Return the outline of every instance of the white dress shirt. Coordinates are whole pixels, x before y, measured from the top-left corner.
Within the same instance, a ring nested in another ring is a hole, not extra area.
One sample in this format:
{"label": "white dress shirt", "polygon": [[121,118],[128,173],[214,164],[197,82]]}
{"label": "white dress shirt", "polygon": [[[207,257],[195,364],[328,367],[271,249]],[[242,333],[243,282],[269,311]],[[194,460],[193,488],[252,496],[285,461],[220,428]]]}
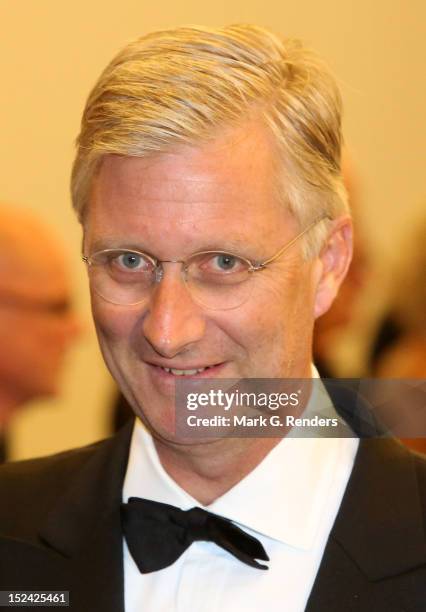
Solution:
{"label": "white dress shirt", "polygon": [[[125,612],[240,612],[272,612],[279,611],[300,612],[304,610],[320,565],[326,543],[340,505],[353,465],[359,441],[353,438],[298,438],[290,435],[283,439],[250,474],[205,509],[234,521],[243,530],[260,540],[270,558],[268,571],[249,567],[212,542],[194,542],[174,564],[162,570],[141,575],[123,540],[124,554]],[[182,489],[164,470],[159,459],[151,436],[137,419],[133,432],[127,469],[123,489],[123,502],[134,496],[174,505],[184,510],[203,506]],[[309,403],[310,411],[315,403],[315,392]]]}

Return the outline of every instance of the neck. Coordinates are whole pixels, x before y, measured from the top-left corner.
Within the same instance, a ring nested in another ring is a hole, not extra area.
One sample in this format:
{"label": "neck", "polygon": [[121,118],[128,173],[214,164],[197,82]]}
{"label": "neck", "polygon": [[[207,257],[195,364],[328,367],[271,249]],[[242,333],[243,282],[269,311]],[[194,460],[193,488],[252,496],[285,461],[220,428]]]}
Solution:
{"label": "neck", "polygon": [[[194,445],[172,444],[161,439],[153,438],[159,458],[165,470],[176,483],[199,502],[206,506],[212,503],[218,498],[223,495],[257,467],[272,449],[280,442],[282,438],[223,438]],[[312,377],[312,363],[310,358],[288,369],[284,378],[307,379]]]}
{"label": "neck", "polygon": [[251,472],[281,440],[281,438],[255,438],[241,439],[222,439],[194,446],[167,445],[155,438],[154,441],[159,458],[164,468],[171,478],[188,493],[203,505],[207,506],[225,493]]}

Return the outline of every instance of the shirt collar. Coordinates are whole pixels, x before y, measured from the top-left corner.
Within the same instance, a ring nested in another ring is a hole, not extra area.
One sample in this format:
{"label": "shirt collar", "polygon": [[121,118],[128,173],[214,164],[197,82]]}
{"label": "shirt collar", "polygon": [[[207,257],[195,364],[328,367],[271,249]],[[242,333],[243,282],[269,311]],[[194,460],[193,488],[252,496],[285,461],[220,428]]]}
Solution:
{"label": "shirt collar", "polygon": [[[249,529],[297,548],[308,549],[312,544],[339,470],[351,471],[359,441],[349,438],[298,438],[287,436],[276,445],[256,468],[227,492],[205,509],[225,517]],[[140,421],[136,419],[131,442],[128,464],[123,487],[123,502],[134,496],[174,505],[184,510],[197,506],[203,507],[200,503],[180,487],[165,471],[158,457],[153,440]],[[315,412],[332,416],[336,413],[326,393],[317,395],[314,391],[304,414]],[[324,397],[328,398],[328,403],[324,404]],[[318,377],[315,369],[313,377]],[[322,405],[318,406],[320,396]]]}

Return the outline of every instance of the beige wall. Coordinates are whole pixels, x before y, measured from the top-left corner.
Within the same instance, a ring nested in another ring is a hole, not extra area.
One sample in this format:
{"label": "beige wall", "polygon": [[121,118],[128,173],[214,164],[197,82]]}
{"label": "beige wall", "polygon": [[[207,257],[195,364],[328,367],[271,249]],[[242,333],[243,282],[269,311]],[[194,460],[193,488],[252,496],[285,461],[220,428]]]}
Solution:
{"label": "beige wall", "polygon": [[420,0],[306,0],[271,2],[263,0],[235,0],[221,4],[190,0],[145,2],[137,1],[76,0],[69,2],[54,0],[0,0],[1,150],[0,199],[27,205],[49,219],[62,237],[69,251],[74,275],[76,303],[87,325],[83,340],[70,356],[64,378],[62,395],[58,400],[39,403],[16,420],[13,429],[13,453],[15,457],[39,455],[98,439],[106,430],[106,407],[110,387],[109,379],[99,356],[90,319],[84,270],[79,258],[80,232],[69,206],[68,180],[75,138],[85,97],[101,69],[120,46],[129,40],[150,30],[188,23],[220,24],[239,21],[252,22],[271,27],[283,34],[302,38],[327,59],[339,77],[346,105],[345,124],[346,136],[362,187],[361,194],[369,237],[374,237],[373,250],[380,263],[393,250],[393,246],[426,199],[424,147],[426,140],[424,67],[426,46],[426,4]]}

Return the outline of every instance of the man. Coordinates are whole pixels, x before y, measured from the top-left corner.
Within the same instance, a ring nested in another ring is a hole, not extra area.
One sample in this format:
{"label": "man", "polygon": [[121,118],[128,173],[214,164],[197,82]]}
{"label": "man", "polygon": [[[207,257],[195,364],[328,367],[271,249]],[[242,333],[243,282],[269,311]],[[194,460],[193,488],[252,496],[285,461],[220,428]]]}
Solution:
{"label": "man", "polygon": [[213,382],[219,379],[310,378],[313,321],[329,308],[347,271],[351,254],[351,224],[340,174],[340,98],[331,76],[303,47],[254,26],[241,25],[214,30],[192,27],[151,34],[127,46],[106,69],[89,97],[84,113],[72,181],[73,202],[84,228],[83,250],[90,281],[94,317],[104,359],[138,418],[111,439],[85,449],[7,468],[0,476],[1,495],[8,505],[0,511],[2,574],[2,590],[69,590],[72,609],[112,611],[207,610],[422,610],[425,596],[424,504],[419,497],[425,482],[425,463],[391,440],[254,437],[197,439],[175,429],[175,381]]}
{"label": "man", "polygon": [[5,435],[8,424],[15,412],[34,399],[56,395],[59,389],[59,380],[66,351],[79,332],[79,322],[71,310],[70,297],[70,284],[62,248],[52,235],[51,231],[33,214],[16,206],[1,204],[0,209],[0,423],[0,432]]}

